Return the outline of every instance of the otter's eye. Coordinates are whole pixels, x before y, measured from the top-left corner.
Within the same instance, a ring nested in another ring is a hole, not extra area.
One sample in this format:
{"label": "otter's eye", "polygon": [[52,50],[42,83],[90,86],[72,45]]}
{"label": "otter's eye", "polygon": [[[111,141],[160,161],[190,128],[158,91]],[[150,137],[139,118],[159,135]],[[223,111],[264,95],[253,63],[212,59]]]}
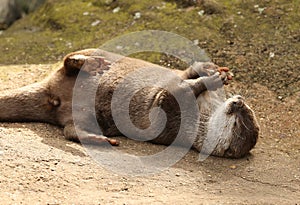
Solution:
{"label": "otter's eye", "polygon": [[59,98],[54,96],[50,96],[48,99],[48,103],[52,105],[53,107],[57,107],[60,106],[60,99]]}

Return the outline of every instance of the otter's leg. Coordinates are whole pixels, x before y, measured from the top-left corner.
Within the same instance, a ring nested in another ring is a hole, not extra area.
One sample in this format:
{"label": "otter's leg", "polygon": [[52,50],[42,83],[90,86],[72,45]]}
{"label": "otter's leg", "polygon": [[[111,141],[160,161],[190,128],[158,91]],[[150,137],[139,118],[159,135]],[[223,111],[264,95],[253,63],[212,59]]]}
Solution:
{"label": "otter's leg", "polygon": [[184,80],[184,82],[187,82],[192,90],[193,90],[195,96],[197,97],[203,92],[207,90],[212,91],[214,91],[221,87],[225,84],[227,84],[228,78],[226,73],[224,72],[220,73],[215,73],[214,75],[210,76],[208,76],[200,77],[196,79],[192,79]]}
{"label": "otter's leg", "polygon": [[112,63],[105,58],[105,57],[97,55],[97,49],[86,49],[88,50],[83,50],[69,54],[64,58],[64,68],[67,76],[77,75],[81,69],[82,70],[90,75],[94,76],[98,74],[102,74],[104,71],[109,69],[111,64]]}
{"label": "otter's leg", "polygon": [[[220,73],[229,71],[229,68],[225,67],[220,67],[213,63],[209,62],[195,62],[195,63],[184,71],[181,77],[184,79],[195,79],[199,77],[207,76],[211,76],[218,72]],[[232,78],[231,75],[228,74],[228,78],[229,80]]]}
{"label": "otter's leg", "polygon": [[119,144],[119,142],[117,140],[108,138],[102,135],[100,135],[92,133],[82,130],[79,127],[76,131],[75,128],[75,127],[73,123],[68,123],[64,128],[64,134],[65,138],[72,141],[85,143],[90,144],[100,144],[106,142],[107,142],[114,146],[118,146]]}

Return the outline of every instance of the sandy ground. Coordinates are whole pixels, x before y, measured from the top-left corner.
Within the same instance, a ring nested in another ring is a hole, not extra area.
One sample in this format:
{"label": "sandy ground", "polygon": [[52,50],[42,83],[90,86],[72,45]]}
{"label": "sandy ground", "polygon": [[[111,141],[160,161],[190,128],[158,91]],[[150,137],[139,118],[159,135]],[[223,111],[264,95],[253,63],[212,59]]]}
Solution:
{"label": "sandy ground", "polygon": [[[115,174],[104,168],[91,158],[80,144],[75,143],[65,140],[60,128],[48,124],[38,123],[0,123],[0,192],[1,204],[300,204],[300,115],[299,93],[283,100],[279,100],[273,92],[258,84],[247,86],[233,82],[227,88],[229,92],[240,93],[247,97],[247,101],[255,111],[261,127],[261,132],[258,143],[249,156],[238,160],[210,157],[203,162],[197,161],[198,153],[192,150],[177,164],[158,174],[136,177]],[[1,75],[0,76],[1,90],[19,87],[40,80],[51,70],[52,65],[27,65],[23,66],[0,66]],[[138,142],[119,137],[121,144],[117,149],[128,153],[145,154],[165,148],[162,146]]]}

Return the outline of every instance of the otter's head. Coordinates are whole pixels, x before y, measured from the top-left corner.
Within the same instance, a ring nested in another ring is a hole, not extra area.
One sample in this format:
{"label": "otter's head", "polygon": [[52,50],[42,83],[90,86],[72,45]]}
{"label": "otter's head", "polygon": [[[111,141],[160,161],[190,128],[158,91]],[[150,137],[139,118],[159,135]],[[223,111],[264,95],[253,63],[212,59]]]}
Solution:
{"label": "otter's head", "polygon": [[224,103],[220,105],[212,115],[208,123],[208,130],[207,134],[206,145],[204,142],[204,147],[208,145],[212,151],[212,155],[224,157],[238,158],[242,157],[248,153],[256,144],[259,132],[259,126],[253,111],[251,109],[246,103],[245,105],[244,99],[238,95],[231,98],[227,99]]}

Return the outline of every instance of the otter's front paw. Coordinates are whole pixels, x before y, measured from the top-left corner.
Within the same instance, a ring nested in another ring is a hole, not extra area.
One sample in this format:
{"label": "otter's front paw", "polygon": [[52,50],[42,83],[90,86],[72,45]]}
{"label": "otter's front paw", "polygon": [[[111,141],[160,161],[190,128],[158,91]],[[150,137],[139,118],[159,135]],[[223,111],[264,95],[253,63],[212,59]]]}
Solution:
{"label": "otter's front paw", "polygon": [[218,70],[220,77],[223,83],[223,84],[227,85],[229,80],[232,80],[233,76],[232,78],[233,75],[230,71],[229,73],[229,68],[227,67],[219,67]]}
{"label": "otter's front paw", "polygon": [[185,71],[185,79],[195,79],[199,77],[210,76],[212,76],[216,74],[217,73],[224,75],[225,72],[226,76],[222,77],[225,79],[226,78],[226,80],[224,80],[224,82],[226,81],[224,84],[228,84],[227,83],[227,80],[230,80],[232,79],[232,74],[230,74],[229,69],[228,67],[220,67],[217,65],[211,62],[195,62],[192,66]]}
{"label": "otter's front paw", "polygon": [[198,77],[207,76],[211,76],[217,72],[219,67],[215,64],[211,62],[195,62],[192,66],[192,68],[194,72],[193,74]]}

